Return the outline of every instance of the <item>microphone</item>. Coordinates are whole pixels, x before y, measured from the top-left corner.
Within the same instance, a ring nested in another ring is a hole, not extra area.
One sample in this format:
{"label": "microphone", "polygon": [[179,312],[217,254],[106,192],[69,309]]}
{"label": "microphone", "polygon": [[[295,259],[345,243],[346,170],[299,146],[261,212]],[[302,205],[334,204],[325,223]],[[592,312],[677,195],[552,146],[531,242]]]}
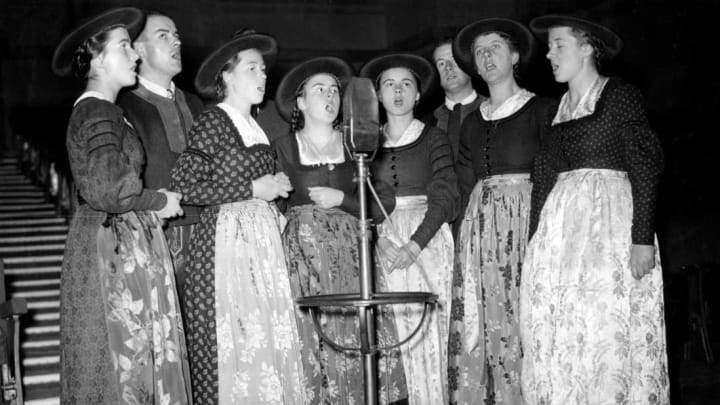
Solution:
{"label": "microphone", "polygon": [[342,101],[343,107],[343,142],[352,155],[359,153],[367,154],[371,160],[379,146],[380,138],[380,130],[378,108],[378,101],[372,81],[368,78],[352,77],[345,90]]}

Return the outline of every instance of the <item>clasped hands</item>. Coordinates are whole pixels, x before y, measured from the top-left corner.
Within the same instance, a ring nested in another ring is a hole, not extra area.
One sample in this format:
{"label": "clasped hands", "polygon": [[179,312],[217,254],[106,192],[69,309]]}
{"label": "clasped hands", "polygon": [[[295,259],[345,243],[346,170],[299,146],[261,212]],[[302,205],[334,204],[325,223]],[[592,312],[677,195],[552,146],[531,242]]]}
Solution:
{"label": "clasped hands", "polygon": [[279,197],[286,198],[288,197],[288,193],[293,190],[289,177],[284,172],[279,172],[275,174],[267,174],[252,181],[253,197],[268,201],[272,201]]}
{"label": "clasped hands", "polygon": [[386,270],[390,273],[397,269],[404,269],[415,263],[422,250],[415,241],[411,240],[402,246],[399,246],[387,238],[382,236],[378,239],[377,246],[382,256],[390,262],[390,267]]}

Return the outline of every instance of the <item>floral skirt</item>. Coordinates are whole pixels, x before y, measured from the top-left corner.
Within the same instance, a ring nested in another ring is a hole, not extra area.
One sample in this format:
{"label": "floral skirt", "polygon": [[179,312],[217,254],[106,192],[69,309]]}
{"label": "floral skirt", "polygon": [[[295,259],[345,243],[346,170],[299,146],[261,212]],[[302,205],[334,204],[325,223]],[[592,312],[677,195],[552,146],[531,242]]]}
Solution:
{"label": "floral skirt", "polygon": [[451,403],[456,404],[494,403],[521,404],[520,377],[522,362],[518,317],[520,275],[526,247],[529,221],[531,185],[528,174],[508,174],[489,177],[478,182],[472,193],[462,221],[458,238],[454,271],[449,351],[449,380]]}
{"label": "floral skirt", "polygon": [[[304,205],[291,208],[287,215],[288,224],[283,235],[293,296],[298,297],[342,293],[358,293],[360,288],[358,237],[358,219],[338,209],[323,209],[313,205]],[[362,360],[358,351],[338,352],[318,337],[308,310],[297,310],[296,315],[302,343],[302,355],[305,377],[309,384],[307,404],[363,404],[363,375]],[[360,347],[359,319],[355,308],[322,307],[320,320],[323,330],[329,338],[343,346]],[[381,353],[378,361],[379,387],[379,402],[384,404],[408,397],[401,358],[397,351]],[[376,317],[378,344],[382,346],[398,341],[390,309],[385,309]],[[384,282],[381,278],[375,281],[378,286],[382,286]]]}
{"label": "floral skirt", "polygon": [[[388,290],[392,292],[407,292],[414,291],[431,292],[438,295],[437,305],[431,309],[424,321],[419,332],[408,342],[401,346],[404,367],[408,385],[408,394],[409,404],[447,404],[447,343],[450,308],[450,294],[454,246],[449,224],[443,224],[421,253],[416,262],[405,269],[397,269],[387,275],[390,262],[381,256],[378,260],[387,280]],[[390,217],[390,221],[383,224],[382,236],[386,237],[399,246],[406,244],[424,218],[427,207],[427,200],[425,196],[397,197],[397,205]],[[399,336],[404,340],[421,322],[425,305],[418,304],[392,305]]]}
{"label": "floral skirt", "polygon": [[119,387],[119,393],[124,403],[152,403],[185,404],[190,403],[189,378],[185,340],[177,296],[172,262],[160,223],[155,213],[130,212],[120,215],[109,215],[97,232],[97,253],[99,257],[100,287],[104,302],[108,343]]}
{"label": "floral skirt", "polygon": [[306,404],[299,341],[284,255],[280,236],[284,219],[275,206],[261,200],[250,200],[221,205],[217,217],[215,248],[215,301],[217,337],[218,397],[220,404]]}
{"label": "floral skirt", "polygon": [[524,356],[522,381],[523,393],[528,404],[669,404],[669,399],[663,297],[662,273],[656,248],[656,268],[640,280],[633,279],[630,268],[632,205],[631,187],[625,172],[600,169],[581,169],[561,173],[542,210],[538,229],[528,246],[521,288],[521,327]]}

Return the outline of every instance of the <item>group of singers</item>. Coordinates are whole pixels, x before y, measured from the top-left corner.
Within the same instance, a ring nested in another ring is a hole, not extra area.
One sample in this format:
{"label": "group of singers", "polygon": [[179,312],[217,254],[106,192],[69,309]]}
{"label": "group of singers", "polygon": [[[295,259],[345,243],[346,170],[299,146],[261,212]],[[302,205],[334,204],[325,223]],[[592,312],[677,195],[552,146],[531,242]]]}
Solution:
{"label": "group of singers", "polygon": [[[359,353],[338,351],[317,335],[310,315],[293,304],[296,297],[359,291],[358,202],[355,167],[339,126],[343,90],[355,73],[351,65],[336,56],[315,57],[295,65],[280,81],[273,103],[290,130],[276,134],[259,124],[258,107],[266,98],[267,72],[277,58],[278,44],[272,36],[243,29],[205,58],[194,78],[195,91],[207,101],[175,87],[172,79],[182,71],[181,40],[173,20],[164,13],[127,7],[109,10],[84,22],[62,40],[53,57],[53,71],[62,76],[73,74],[85,84],[69,119],[66,144],[79,203],[71,223],[61,277],[61,399],[63,404],[362,404],[363,371]],[[378,198],[372,205],[376,291],[430,291],[439,299],[417,335],[398,349],[378,353],[379,397],[382,404],[669,404],[669,398],[661,269],[654,232],[654,207],[663,158],[659,142],[649,125],[639,90],[621,79],[602,75],[604,64],[623,49],[619,35],[590,17],[579,15],[541,15],[527,26],[511,19],[491,18],[475,21],[435,47],[431,60],[411,53],[384,53],[365,63],[356,75],[372,80],[385,117],[377,153],[370,170]],[[568,86],[560,101],[538,96],[519,85],[538,42],[545,44],[554,79]],[[408,304],[383,307],[377,312],[378,345],[387,346],[404,339],[422,319],[422,306]],[[319,323],[329,337],[342,346],[359,346],[359,321],[353,309],[330,307],[320,311]],[[439,82],[446,98],[429,119],[414,114]],[[490,97],[479,96],[472,86],[473,75],[486,82]]]}

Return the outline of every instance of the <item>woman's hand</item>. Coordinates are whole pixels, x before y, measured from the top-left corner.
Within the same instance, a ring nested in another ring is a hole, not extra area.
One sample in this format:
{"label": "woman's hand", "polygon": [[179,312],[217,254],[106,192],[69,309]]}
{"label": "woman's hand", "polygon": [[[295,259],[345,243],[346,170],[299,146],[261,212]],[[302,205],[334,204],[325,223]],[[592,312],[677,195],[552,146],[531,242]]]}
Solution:
{"label": "woman's hand", "polygon": [[164,194],[165,194],[167,201],[164,207],[156,212],[156,213],[160,219],[165,219],[183,215],[183,211],[180,205],[180,201],[182,200],[182,195],[179,193],[168,191],[165,189],[161,189],[157,191]]}
{"label": "woman's hand", "polygon": [[415,263],[421,252],[421,249],[415,241],[411,240],[400,248],[398,252],[397,256],[390,266],[390,272],[394,271],[396,269],[404,269]]}
{"label": "woman's hand", "polygon": [[[266,201],[272,201],[279,197],[286,198],[288,197],[288,193],[293,189],[286,175],[280,173],[277,175],[267,174],[259,178],[252,181],[253,191],[253,197],[265,200]],[[283,175],[279,177],[278,175]]]}
{"label": "woman's hand", "polygon": [[317,205],[322,208],[326,209],[336,207],[341,204],[345,194],[341,191],[333,188],[325,187],[308,187],[310,199]]}
{"label": "woman's hand", "polygon": [[[387,238],[380,235],[376,244],[379,251],[382,261],[388,263],[393,263],[397,257],[400,249],[401,248]],[[385,269],[390,273],[393,269]]]}
{"label": "woman's hand", "polygon": [[641,245],[631,244],[630,261],[630,265],[633,277],[638,280],[650,273],[650,272],[655,266],[655,249],[653,245]]}

